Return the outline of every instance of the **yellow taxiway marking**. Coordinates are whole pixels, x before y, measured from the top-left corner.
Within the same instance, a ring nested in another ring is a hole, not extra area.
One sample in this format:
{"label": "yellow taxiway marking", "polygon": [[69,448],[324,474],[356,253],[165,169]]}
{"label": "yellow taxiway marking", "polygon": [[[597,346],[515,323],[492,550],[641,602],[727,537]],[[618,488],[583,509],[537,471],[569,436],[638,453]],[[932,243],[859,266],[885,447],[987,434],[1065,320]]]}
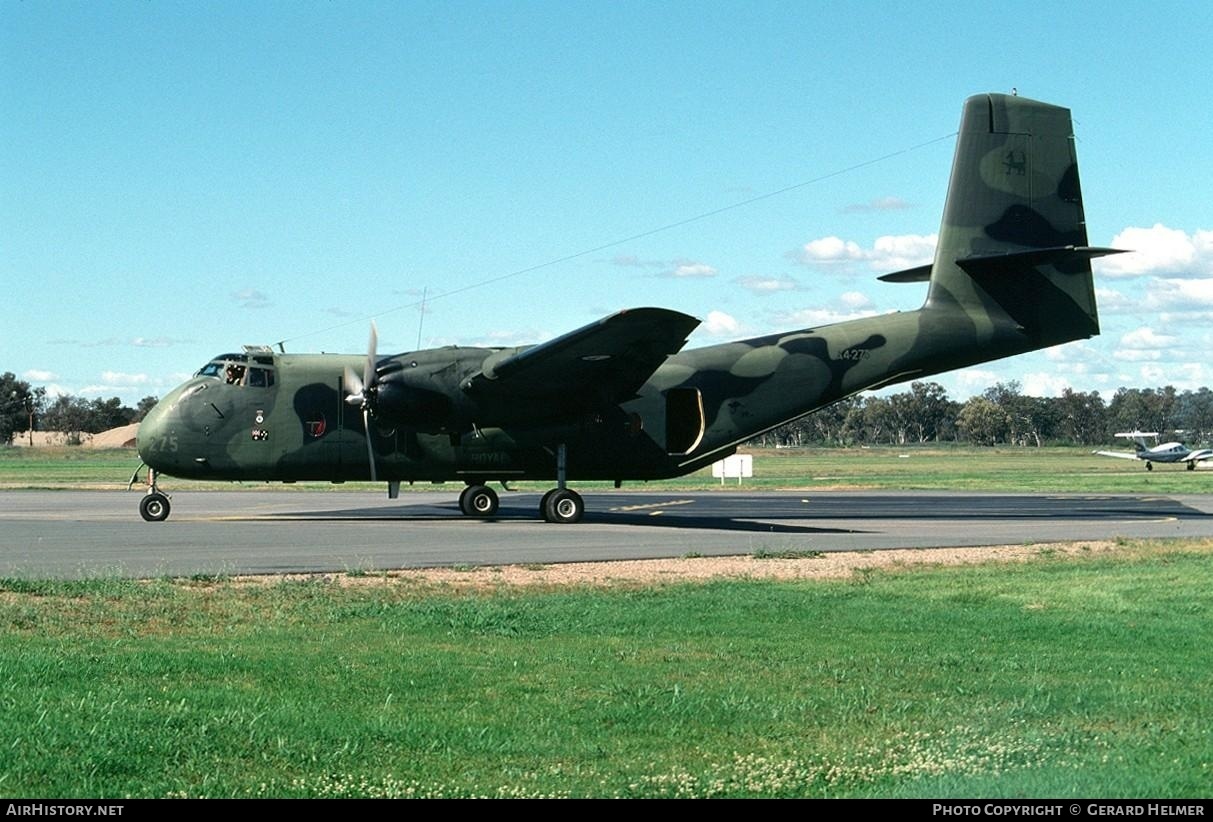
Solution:
{"label": "yellow taxiway marking", "polygon": [[658,503],[639,504],[635,505],[615,507],[608,509],[613,512],[627,512],[644,510],[665,508],[673,506],[694,504],[694,500],[688,499],[674,500]]}

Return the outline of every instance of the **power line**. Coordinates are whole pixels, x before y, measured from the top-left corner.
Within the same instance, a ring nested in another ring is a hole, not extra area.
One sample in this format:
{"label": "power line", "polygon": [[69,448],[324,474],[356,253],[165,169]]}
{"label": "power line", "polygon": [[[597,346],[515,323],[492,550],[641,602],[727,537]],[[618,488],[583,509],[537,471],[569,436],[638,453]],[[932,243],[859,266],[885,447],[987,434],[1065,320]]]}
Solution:
{"label": "power line", "polygon": [[419,306],[444,298],[460,294],[577,259],[674,229],[769,199],[916,151],[954,137],[958,135],[956,131],[809,179],[670,223],[537,264],[485,279],[460,287],[430,295],[423,294],[422,299],[385,309],[359,319],[354,319],[279,341],[274,344],[280,348],[287,343],[357,324],[364,324],[388,314]]}

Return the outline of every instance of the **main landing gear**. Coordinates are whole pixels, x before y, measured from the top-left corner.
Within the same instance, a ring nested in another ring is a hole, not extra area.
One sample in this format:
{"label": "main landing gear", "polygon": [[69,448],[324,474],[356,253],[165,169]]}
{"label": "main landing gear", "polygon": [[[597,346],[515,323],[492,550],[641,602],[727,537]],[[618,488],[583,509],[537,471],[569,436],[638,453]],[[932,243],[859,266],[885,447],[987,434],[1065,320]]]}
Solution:
{"label": "main landing gear", "polygon": [[[539,513],[543,520],[550,523],[571,524],[581,520],[585,509],[584,501],[578,493],[566,487],[567,479],[567,450],[565,444],[560,444],[556,451],[557,487],[544,494],[539,505]],[[488,486],[476,480],[463,489],[459,497],[459,507],[464,515],[479,518],[492,518],[497,514],[499,507],[499,496]]]}
{"label": "main landing gear", "polygon": [[[171,507],[168,496],[159,490],[156,480],[156,470],[149,467],[147,479],[147,492],[141,500],[139,506],[140,515],[147,522],[158,522],[166,520],[170,513]],[[128,489],[134,485],[138,478],[139,469],[135,470],[128,485]]]}
{"label": "main landing gear", "polygon": [[467,486],[461,493],[459,499],[459,506],[461,511],[468,516],[487,518],[494,516],[497,512],[499,507],[499,497],[490,487],[480,484],[473,484]]}
{"label": "main landing gear", "polygon": [[567,481],[567,448],[563,443],[557,447],[556,460],[557,488],[548,491],[542,498],[540,504],[540,516],[549,523],[572,524],[580,521],[584,513],[584,502],[578,493],[566,487]]}
{"label": "main landing gear", "polygon": [[540,513],[544,520],[551,523],[573,524],[579,521],[584,513],[584,503],[580,495],[571,489],[563,488],[557,488],[549,491],[542,497],[540,504]]}
{"label": "main landing gear", "polygon": [[[570,489],[555,488],[547,492],[542,498],[539,507],[540,516],[547,522],[556,523],[576,523],[581,519],[584,512],[584,501],[578,493]],[[487,519],[494,517],[499,510],[499,497],[493,489],[481,484],[474,484],[466,487],[459,495],[459,508],[465,516]]]}

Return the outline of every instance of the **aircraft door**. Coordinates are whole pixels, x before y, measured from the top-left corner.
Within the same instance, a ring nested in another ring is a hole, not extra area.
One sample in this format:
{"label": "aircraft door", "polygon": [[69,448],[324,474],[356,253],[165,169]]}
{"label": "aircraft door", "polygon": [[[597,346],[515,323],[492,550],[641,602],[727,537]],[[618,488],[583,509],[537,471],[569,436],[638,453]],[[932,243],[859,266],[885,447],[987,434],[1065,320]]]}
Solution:
{"label": "aircraft door", "polygon": [[665,426],[666,430],[666,450],[671,455],[685,455],[694,450],[702,440],[705,429],[705,420],[702,396],[698,388],[675,388],[666,392]]}

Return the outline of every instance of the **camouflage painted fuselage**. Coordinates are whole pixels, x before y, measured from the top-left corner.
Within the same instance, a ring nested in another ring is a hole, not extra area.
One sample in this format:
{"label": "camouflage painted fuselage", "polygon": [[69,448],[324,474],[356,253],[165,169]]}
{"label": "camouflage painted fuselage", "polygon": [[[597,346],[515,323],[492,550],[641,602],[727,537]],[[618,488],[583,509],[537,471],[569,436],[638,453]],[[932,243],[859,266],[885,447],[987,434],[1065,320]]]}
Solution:
{"label": "camouflage painted fuselage", "polygon": [[[686,351],[653,359],[633,385],[619,379],[604,391],[546,389],[542,381],[498,378],[529,349],[440,348],[377,360],[383,380],[370,433],[378,479],[392,481],[555,479],[557,446],[566,446],[568,479],[645,480],[682,475],[730,454],[744,440],[855,393],[1094,335],[1098,327],[1089,260],[1110,250],[1088,248],[1068,110],[1015,97],[980,95],[967,100],[934,264],[903,274],[931,283],[923,308]],[[241,362],[266,374],[231,385],[222,376],[223,359],[165,397],[144,422],[138,449],[147,465],[173,476],[238,480],[355,480],[371,478],[362,411],[345,402],[344,370],[362,370],[359,356],[274,354],[264,351]],[[684,340],[695,320],[655,309],[637,309],[629,319]],[[585,355],[568,367],[592,368],[594,357]]]}

